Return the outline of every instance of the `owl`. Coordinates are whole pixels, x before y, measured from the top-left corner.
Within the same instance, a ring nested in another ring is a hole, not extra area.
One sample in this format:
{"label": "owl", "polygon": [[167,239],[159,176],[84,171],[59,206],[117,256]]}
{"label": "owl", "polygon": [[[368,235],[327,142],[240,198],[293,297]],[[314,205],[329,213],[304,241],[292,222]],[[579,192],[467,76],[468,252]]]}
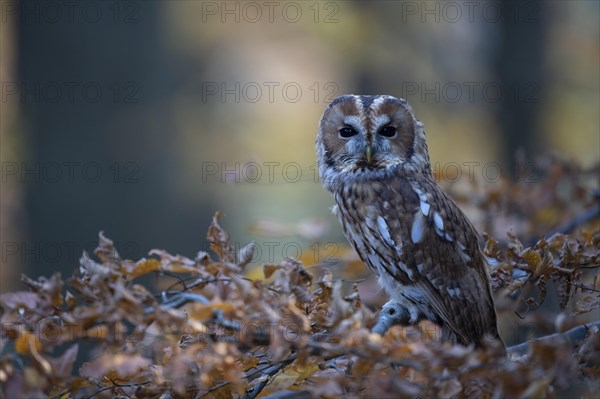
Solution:
{"label": "owl", "polygon": [[320,120],[316,144],[319,174],[324,187],[333,193],[335,200],[334,212],[342,225],[345,236],[371,271],[378,275],[378,283],[390,297],[390,303],[406,312],[408,324],[414,324],[424,318],[442,326],[443,339],[464,344],[481,345],[486,337],[499,339],[496,316],[486,262],[479,246],[479,236],[472,224],[451,198],[440,189],[432,175],[423,124],[415,118],[411,107],[405,100],[386,95],[343,95],[331,102]]}

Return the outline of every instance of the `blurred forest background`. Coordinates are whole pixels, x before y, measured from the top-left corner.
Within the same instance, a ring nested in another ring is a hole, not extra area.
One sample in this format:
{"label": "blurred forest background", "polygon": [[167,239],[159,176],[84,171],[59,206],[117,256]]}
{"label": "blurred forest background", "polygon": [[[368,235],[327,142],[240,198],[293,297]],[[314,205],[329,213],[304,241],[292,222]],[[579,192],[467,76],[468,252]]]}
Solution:
{"label": "blurred forest background", "polygon": [[[223,224],[240,247],[251,241],[257,241],[256,266],[292,256],[320,263],[343,255],[346,242],[330,210],[333,200],[316,179],[314,143],[318,121],[326,104],[341,93],[390,94],[407,99],[426,128],[432,161],[439,177],[458,183],[467,179],[471,170],[476,181],[491,184],[506,179],[535,178],[537,155],[555,152],[588,168],[600,161],[600,3],[596,1],[496,2],[325,1],[321,2],[204,2],[198,1],[84,2],[1,1],[1,222],[2,262],[0,268],[0,291],[17,289],[21,272],[30,275],[71,274],[83,250],[94,251],[100,229],[113,239],[123,258],[139,259],[155,247],[192,257],[201,248],[208,249],[204,234],[216,209],[226,213]],[[526,173],[515,173],[516,153],[529,167]]]}

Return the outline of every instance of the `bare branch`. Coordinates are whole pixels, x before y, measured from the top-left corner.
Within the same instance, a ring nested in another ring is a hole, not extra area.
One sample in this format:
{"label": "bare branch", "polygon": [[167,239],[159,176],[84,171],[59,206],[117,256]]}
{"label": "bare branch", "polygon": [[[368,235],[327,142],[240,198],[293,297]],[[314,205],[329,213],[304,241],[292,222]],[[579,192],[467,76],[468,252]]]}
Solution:
{"label": "bare branch", "polygon": [[563,234],[567,234],[579,227],[592,221],[600,216],[600,204],[585,211],[560,225],[546,234],[547,237],[551,237],[553,235],[557,233]]}
{"label": "bare branch", "polygon": [[266,369],[263,375],[258,378],[258,382],[251,386],[247,391],[246,395],[242,396],[242,399],[252,399],[256,398],[273,377],[280,371],[288,365],[292,363],[296,358],[297,354],[292,354],[286,359]]}
{"label": "bare branch", "polygon": [[600,320],[592,323],[581,325],[562,333],[557,333],[545,336],[507,348],[507,352],[510,354],[514,353],[517,354],[526,354],[532,342],[548,342],[559,339],[566,340],[572,344],[579,344],[585,339],[586,335],[590,328],[594,328],[600,329]]}
{"label": "bare branch", "polygon": [[314,397],[310,392],[306,391],[300,391],[284,390],[265,396],[261,397],[264,399],[309,399]]}

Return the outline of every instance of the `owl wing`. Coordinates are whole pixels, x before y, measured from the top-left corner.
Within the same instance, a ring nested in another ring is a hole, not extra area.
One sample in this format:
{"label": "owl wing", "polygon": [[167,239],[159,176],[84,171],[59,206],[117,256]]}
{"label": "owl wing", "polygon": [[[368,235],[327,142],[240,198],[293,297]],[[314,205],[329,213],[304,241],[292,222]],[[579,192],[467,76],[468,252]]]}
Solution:
{"label": "owl wing", "polygon": [[[461,210],[437,185],[434,180],[414,181],[397,178],[388,183],[385,196],[389,206],[381,206],[382,218],[377,220],[379,237],[394,259],[394,266],[388,272],[402,284],[416,289],[406,291],[407,296],[412,292],[424,293],[431,309],[439,318],[441,322],[453,332],[462,344],[479,343],[485,334],[497,337],[496,316],[487,271],[487,264],[479,248],[477,232]],[[397,209],[413,210],[413,214],[400,214]]]}

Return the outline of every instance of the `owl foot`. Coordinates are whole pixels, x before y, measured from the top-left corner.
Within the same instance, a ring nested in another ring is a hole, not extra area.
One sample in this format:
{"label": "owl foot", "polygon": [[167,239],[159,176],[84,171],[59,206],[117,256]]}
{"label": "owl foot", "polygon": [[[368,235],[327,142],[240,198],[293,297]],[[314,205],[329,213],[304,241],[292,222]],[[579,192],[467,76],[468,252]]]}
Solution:
{"label": "owl foot", "polygon": [[376,333],[383,336],[392,325],[402,325],[407,326],[416,324],[422,319],[421,315],[415,307],[409,308],[395,300],[391,300],[384,304],[380,312],[377,324],[371,329],[371,333]]}

